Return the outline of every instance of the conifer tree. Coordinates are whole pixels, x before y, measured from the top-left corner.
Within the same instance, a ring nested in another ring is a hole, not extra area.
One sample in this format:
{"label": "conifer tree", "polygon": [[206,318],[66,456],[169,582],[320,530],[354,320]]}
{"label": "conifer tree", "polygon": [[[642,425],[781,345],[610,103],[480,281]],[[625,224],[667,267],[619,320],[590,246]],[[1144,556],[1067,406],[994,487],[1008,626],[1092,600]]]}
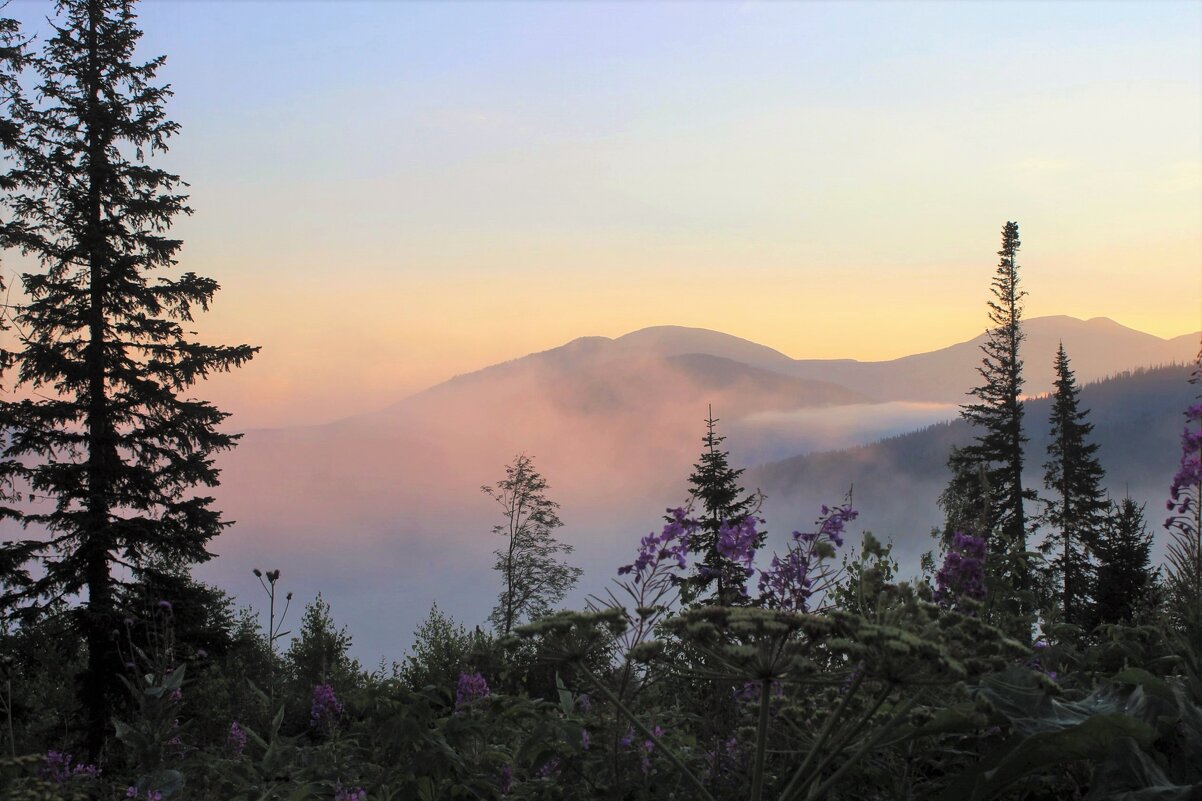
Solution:
{"label": "conifer tree", "polygon": [[153,559],[183,565],[208,560],[205,544],[227,525],[202,490],[218,483],[213,453],[234,446],[238,436],[217,430],[228,415],[187,392],[199,379],[244,364],[258,349],[199,344],[185,328],[197,310],[206,310],[219,287],[213,279],[173,271],[181,242],[168,236],[175,215],[190,213],[179,177],[149,164],[179,128],[163,112],[170,88],[155,81],[164,59],[134,60],[139,36],[131,0],[60,0],[52,35],[32,62],[40,102],[19,107],[25,138],[6,177],[11,223],[4,229],[5,245],[35,257],[41,269],[21,275],[23,297],[9,310],[22,348],[14,355],[16,380],[32,398],[0,407],[6,431],[0,477],[21,486],[32,505],[4,508],[4,513],[45,531],[45,536],[5,545],[7,561],[37,563],[34,578],[8,596],[31,603],[79,594],[86,599],[76,616],[88,648],[88,663],[79,688],[86,707],[87,746],[93,758],[103,750],[112,700],[122,666],[113,635],[118,564],[134,574]]}
{"label": "conifer tree", "polygon": [[[20,75],[29,62],[28,52],[17,21],[9,18],[0,18],[0,157],[10,164],[25,142],[23,118],[26,101],[20,82]],[[0,543],[0,601],[7,592],[7,588],[27,580],[28,573],[22,560]],[[7,339],[0,343],[0,387],[7,388],[7,372],[13,362],[13,353],[7,349]],[[6,479],[0,468],[0,505],[17,500],[10,479]],[[0,245],[7,243],[14,224],[6,210],[0,222]],[[9,192],[15,185],[11,175],[6,171],[0,174],[0,192]],[[8,314],[0,314],[0,334],[10,331]],[[2,272],[0,275],[0,295],[6,295],[9,291]],[[0,602],[0,619],[5,611],[5,606]],[[0,519],[5,515],[0,506]],[[0,426],[5,421],[0,416]]]}
{"label": "conifer tree", "polygon": [[328,683],[340,692],[350,689],[361,674],[361,666],[349,654],[352,638],[345,628],[337,628],[328,603],[319,592],[314,600],[306,605],[297,633],[284,656],[290,678],[301,697],[305,697],[316,684]]}
{"label": "conifer tree", "polygon": [[532,620],[545,615],[563,598],[580,577],[582,570],[559,560],[556,556],[572,552],[572,547],[555,539],[552,532],[563,525],[557,514],[560,505],[547,497],[548,482],[535,468],[531,458],[521,453],[506,469],[506,477],[493,486],[482,486],[481,491],[496,501],[503,510],[504,522],[494,526],[493,532],[505,537],[507,543],[495,552],[494,569],[502,576],[502,589],[490,620],[500,634],[508,634],[523,620]]}
{"label": "conifer tree", "polygon": [[1097,458],[1098,445],[1088,440],[1094,426],[1085,420],[1089,412],[1079,408],[1079,389],[1062,343],[1055,359],[1056,376],[1050,422],[1051,440],[1048,446],[1049,461],[1045,465],[1044,484],[1051,496],[1046,502],[1043,519],[1056,533],[1048,535],[1041,547],[1045,553],[1055,554],[1050,563],[1059,590],[1064,621],[1088,629],[1094,626],[1094,597],[1096,585],[1092,555],[1107,526],[1109,505],[1102,484],[1104,472]]}
{"label": "conifer tree", "polygon": [[[756,513],[760,500],[758,493],[748,493],[738,484],[744,469],[732,469],[729,464],[729,453],[720,447],[725,438],[716,434],[717,418],[713,418],[711,406],[706,421],[706,433],[703,439],[703,451],[689,478],[692,499],[701,503],[702,514],[697,517],[700,527],[690,540],[689,551],[701,556],[692,574],[681,582],[681,597],[686,603],[732,605],[743,601],[740,589],[746,581],[745,571],[740,565],[721,554],[718,547],[722,525]],[[767,534],[760,532],[753,546],[761,546]]]}
{"label": "conifer tree", "polygon": [[1152,533],[1146,529],[1144,506],[1127,497],[1120,503],[1112,505],[1107,525],[1095,548],[1098,560],[1094,618],[1097,623],[1131,623],[1138,613],[1152,606],[1157,587],[1156,573],[1151,566]]}
{"label": "conifer tree", "polygon": [[[1020,290],[1017,254],[1020,247],[1018,223],[1010,221],[1003,227],[999,262],[991,286],[992,299],[988,302],[990,327],[982,346],[983,358],[978,371],[984,382],[970,392],[977,400],[961,407],[961,416],[979,432],[972,443],[957,452],[956,480],[972,475],[973,466],[984,467],[985,481],[979,484],[988,487],[988,517],[985,534],[989,539],[992,565],[990,585],[994,592],[1010,593],[1016,599],[1028,597],[1031,587],[1030,567],[1026,543],[1027,522],[1023,502],[1033,495],[1023,488],[1022,475],[1024,442],[1022,388],[1024,383],[1020,350],[1024,335],[1021,324],[1025,291]],[[1019,599],[1020,607],[1029,612],[1029,603]]]}

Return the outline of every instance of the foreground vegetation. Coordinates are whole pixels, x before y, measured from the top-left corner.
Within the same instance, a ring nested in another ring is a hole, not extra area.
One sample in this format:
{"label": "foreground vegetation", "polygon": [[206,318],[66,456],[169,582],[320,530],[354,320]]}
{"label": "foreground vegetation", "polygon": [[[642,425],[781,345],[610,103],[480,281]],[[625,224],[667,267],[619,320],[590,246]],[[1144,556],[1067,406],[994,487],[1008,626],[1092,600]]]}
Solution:
{"label": "foreground vegetation", "polygon": [[[1202,777],[1202,686],[1198,618],[1155,603],[1092,631],[1048,621],[1034,641],[1006,635],[1017,623],[991,603],[985,541],[964,533],[953,539],[937,571],[914,582],[897,582],[889,551],[867,533],[860,548],[835,566],[855,510],[845,505],[826,510],[811,531],[793,533],[787,553],[778,555],[726,606],[679,602],[684,577],[697,574],[690,544],[703,526],[685,510],[674,510],[660,534],[649,535],[608,592],[585,611],[551,613],[504,636],[463,628],[432,608],[405,662],[367,671],[347,656],[351,636],[336,627],[320,595],[301,615],[294,639],[280,652],[290,597],[279,571],[259,572],[275,613],[264,621],[234,609],[221,593],[174,572],[128,588],[117,646],[126,661],[111,744],[95,763],[68,753],[81,742],[74,683],[86,665],[86,649],[66,605],[3,634],[4,798],[388,799],[513,798],[893,799],[898,798],[1193,798]],[[1174,492],[1176,545],[1196,543],[1198,434],[1192,433]],[[755,565],[755,518],[721,526],[717,547],[734,565]]]}

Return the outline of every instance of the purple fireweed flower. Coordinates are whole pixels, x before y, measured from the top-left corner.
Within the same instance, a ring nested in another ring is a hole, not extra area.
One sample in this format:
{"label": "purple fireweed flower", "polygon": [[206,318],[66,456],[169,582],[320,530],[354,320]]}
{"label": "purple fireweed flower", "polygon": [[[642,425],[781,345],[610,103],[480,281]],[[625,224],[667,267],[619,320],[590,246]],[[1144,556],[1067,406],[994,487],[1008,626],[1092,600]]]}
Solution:
{"label": "purple fireweed flower", "polygon": [[815,591],[814,576],[821,576],[820,564],[832,547],[841,547],[847,523],[857,518],[859,513],[848,505],[833,508],[823,505],[820,510],[821,516],[815,523],[817,529],[807,532],[794,531],[786,553],[782,556],[774,554],[767,570],[762,570],[758,584],[763,606],[792,611],[806,611],[811,597]]}
{"label": "purple fireweed flower", "polygon": [[581,711],[587,713],[591,710],[591,700],[587,694],[582,694],[577,698],[576,702]]}
{"label": "purple fireweed flower", "polygon": [[39,775],[44,779],[60,784],[65,783],[74,778],[94,779],[100,777],[101,771],[97,765],[84,763],[73,763],[71,754],[55,750],[49,750],[45,756],[46,763],[39,771]]}
{"label": "purple fireweed flower", "polygon": [[617,568],[619,575],[633,574],[633,584],[639,584],[664,563],[669,568],[685,570],[688,564],[687,560],[690,539],[700,526],[697,522],[686,517],[685,511],[681,508],[667,510],[671,518],[664,527],[660,535],[650,533],[641,539],[639,552],[634,562]]}
{"label": "purple fireweed flower", "polygon": [[587,729],[583,728],[581,730],[581,744],[582,750],[587,751],[589,750],[591,741],[589,733]]}
{"label": "purple fireweed flower", "polygon": [[227,744],[235,756],[241,756],[247,744],[247,735],[238,722],[234,721],[230,725],[227,737]]}
{"label": "purple fireweed flower", "polygon": [[361,788],[352,789],[343,787],[340,783],[336,783],[335,790],[334,801],[366,801],[367,797],[366,789]]}
{"label": "purple fireweed flower", "polygon": [[632,563],[621,566],[618,570],[618,576],[633,574],[636,585],[659,567],[661,563],[667,563],[668,568],[683,570],[689,566],[689,539],[701,525],[686,517],[683,509],[671,509],[667,512],[672,516],[660,534],[650,533],[638,542],[638,555]]}
{"label": "purple fireweed flower", "polygon": [[747,576],[751,576],[754,572],[752,566],[755,556],[757,539],[760,535],[756,529],[759,521],[751,515],[736,520],[724,522],[720,525],[717,546],[718,553],[725,558],[742,566]]}
{"label": "purple fireweed flower", "polygon": [[162,801],[162,794],[159,790],[147,789],[144,795],[139,795],[137,786],[128,786],[125,795],[128,798],[139,798],[148,801]]}
{"label": "purple fireweed flower", "polygon": [[311,726],[321,729],[333,728],[337,723],[343,712],[343,706],[338,700],[332,687],[327,682],[314,686],[311,704]]}
{"label": "purple fireweed flower", "polygon": [[[738,701],[746,703],[759,701],[762,683],[759,681],[749,681],[743,683],[742,687],[734,690],[735,695]],[[772,681],[770,687],[770,697],[781,698],[784,694],[784,687],[782,683],[778,681]]]}
{"label": "purple fireweed flower", "polygon": [[[651,739],[646,739],[642,745],[642,752],[640,762],[641,771],[645,774],[649,773],[651,769],[650,755],[654,752],[655,746],[655,742]],[[658,725],[653,728],[653,734],[657,739],[662,737],[664,733],[663,729]]]}
{"label": "purple fireweed flower", "polygon": [[951,607],[965,597],[980,601],[986,595],[985,576],[986,544],[985,539],[958,532],[953,537],[951,547],[945,556],[943,563],[936,575],[936,602],[945,607]]}
{"label": "purple fireweed flower", "polygon": [[633,744],[634,734],[633,728],[628,727],[627,731],[619,740],[619,746],[623,748],[628,748]]}
{"label": "purple fireweed flower", "polygon": [[[1179,468],[1173,479],[1170,490],[1170,498],[1166,505],[1168,510],[1180,516],[1196,513],[1194,506],[1202,501],[1198,496],[1202,493],[1202,403],[1191,405],[1186,412],[1186,426],[1182,435],[1182,455]],[[1166,522],[1166,526],[1171,527],[1177,521],[1171,516]]]}
{"label": "purple fireweed flower", "polygon": [[1058,671],[1050,670],[1045,669],[1040,658],[1048,655],[1049,643],[1045,640],[1041,638],[1032,643],[1035,652],[1026,662],[1027,667],[1043,674],[1053,681],[1058,681]]}
{"label": "purple fireweed flower", "polygon": [[156,604],[159,608],[169,613],[173,611],[173,607],[170,601],[166,600],[161,600]]}
{"label": "purple fireweed flower", "polygon": [[503,765],[500,771],[500,788],[503,795],[508,795],[512,788],[512,769],[510,765]]}
{"label": "purple fireweed flower", "polygon": [[783,559],[779,556],[774,554],[770,562],[769,569],[761,572],[758,586],[763,602],[767,607],[797,611],[806,611],[809,598],[812,593],[812,581],[810,574],[813,567],[815,552],[809,547],[790,547]]}
{"label": "purple fireweed flower", "polygon": [[470,674],[460,672],[456,693],[455,704],[457,708],[462,708],[471,704],[480,699],[488,697],[490,690],[484,677],[479,672]]}

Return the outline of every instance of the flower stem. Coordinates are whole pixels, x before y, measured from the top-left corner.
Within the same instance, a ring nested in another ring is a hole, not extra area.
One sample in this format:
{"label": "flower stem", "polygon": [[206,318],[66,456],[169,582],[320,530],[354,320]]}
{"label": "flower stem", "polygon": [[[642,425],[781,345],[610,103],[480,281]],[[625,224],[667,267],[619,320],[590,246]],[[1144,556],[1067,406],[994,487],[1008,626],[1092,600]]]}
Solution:
{"label": "flower stem", "polygon": [[646,726],[637,717],[612,691],[597,678],[588,667],[582,664],[577,664],[578,668],[609,701],[644,735],[671,761],[685,779],[691,783],[704,801],[716,801],[698,777],[685,766],[682,760],[670,749]]}
{"label": "flower stem", "polygon": [[838,706],[829,716],[802,763],[791,778],[779,797],[782,801],[786,801],[798,791],[809,767],[819,755],[823,746],[841,717],[851,699],[856,693],[864,679],[863,671],[856,674]]}
{"label": "flower stem", "polygon": [[750,801],[761,801],[763,792],[770,704],[771,679],[762,679],[760,693],[760,704],[758,717],[755,759]]}

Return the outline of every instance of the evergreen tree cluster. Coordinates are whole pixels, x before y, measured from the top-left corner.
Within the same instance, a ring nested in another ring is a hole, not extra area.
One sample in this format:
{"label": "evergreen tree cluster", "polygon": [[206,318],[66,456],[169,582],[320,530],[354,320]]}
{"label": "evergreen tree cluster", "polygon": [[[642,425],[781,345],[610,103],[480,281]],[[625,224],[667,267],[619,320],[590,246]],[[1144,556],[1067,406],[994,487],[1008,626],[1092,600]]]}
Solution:
{"label": "evergreen tree cluster", "polygon": [[[1044,624],[1067,623],[1088,634],[1100,623],[1130,622],[1149,606],[1157,588],[1150,566],[1150,536],[1146,532],[1141,507],[1128,497],[1116,505],[1108,499],[1097,444],[1090,440],[1093,427],[1080,403],[1080,390],[1062,342],[1052,365],[1056,377],[1049,423],[1051,434],[1044,471],[1043,512],[1031,517],[1025,503],[1036,499],[1035,493],[1021,484],[1027,437],[1023,429],[1022,301],[1026,293],[1019,289],[1017,254],[1020,245],[1017,222],[1007,222],[1002,231],[1002,246],[988,304],[990,323],[978,371],[985,382],[971,392],[977,400],[962,407],[962,416],[977,431],[973,444],[952,451],[948,461],[952,476],[939,502],[945,513],[943,540],[946,546],[958,533],[985,537],[989,544],[989,576],[991,605],[996,617],[1010,618],[1016,633],[1028,638],[1038,612]],[[1042,535],[1039,549],[1045,561],[1037,562],[1026,544],[1031,533]]]}

